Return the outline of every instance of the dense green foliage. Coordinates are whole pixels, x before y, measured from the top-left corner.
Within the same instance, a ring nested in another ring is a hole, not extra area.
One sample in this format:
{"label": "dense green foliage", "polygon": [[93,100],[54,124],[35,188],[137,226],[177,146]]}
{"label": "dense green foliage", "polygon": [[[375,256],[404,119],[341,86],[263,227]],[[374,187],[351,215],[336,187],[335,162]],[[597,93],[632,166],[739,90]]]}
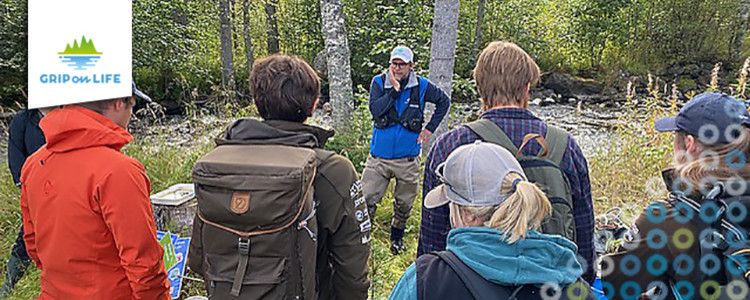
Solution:
{"label": "dense green foliage", "polygon": [[7,105],[18,101],[21,105],[26,105],[25,95],[27,84],[27,27],[27,10],[26,1],[20,0],[2,0],[0,3],[0,103]]}
{"label": "dense green foliage", "polygon": [[[733,53],[744,49],[740,58],[748,53],[744,44],[747,21],[741,18],[743,1],[675,0],[656,1],[642,0],[509,0],[487,2],[482,26],[484,43],[494,40],[510,40],[518,43],[534,56],[544,70],[560,70],[576,73],[605,75],[622,69],[642,73],[661,69],[677,63],[713,62],[722,61],[734,67],[741,62]],[[133,5],[133,59],[135,75],[140,85],[156,99],[170,107],[186,102],[202,102],[226,99],[228,92],[222,88],[219,31],[219,9],[216,1],[198,0],[134,0]],[[344,0],[355,92],[366,90],[373,75],[384,69],[390,49],[399,42],[414,47],[419,70],[424,74],[429,66],[431,28],[433,8],[430,0]],[[25,103],[27,36],[27,0],[2,0],[0,7],[0,104]],[[280,52],[299,55],[311,62],[324,47],[320,25],[319,0],[279,0],[277,10]],[[455,69],[459,86],[457,97],[472,97],[459,85],[470,77],[475,58],[471,55],[477,21],[477,0],[463,0],[461,4]],[[231,4],[234,57],[239,99],[246,101],[247,77],[243,16],[243,0],[232,0]],[[250,1],[249,24],[255,58],[268,55],[266,43],[268,34],[264,1]]]}
{"label": "dense green foliage", "polygon": [[[748,24],[741,17],[743,3],[749,1],[707,0],[487,0],[483,26],[484,41],[511,40],[525,48],[545,71],[558,70],[586,76],[608,76],[621,70],[639,73],[663,69],[676,64],[723,62],[725,66],[737,66],[740,58],[750,54],[745,34]],[[252,114],[253,106],[246,106],[248,65],[245,57],[246,47],[251,46],[256,58],[268,55],[268,30],[265,1],[231,0],[234,66],[240,105],[225,103],[229,92],[222,86],[218,2],[205,0],[133,0],[133,58],[134,74],[141,88],[168,107],[185,107],[193,143],[186,145],[166,142],[174,134],[167,130],[139,139],[125,151],[143,163],[152,181],[152,191],[158,191],[174,183],[189,181],[193,162],[212,147],[211,139],[216,129],[201,122],[218,114],[200,105],[212,101],[226,119]],[[429,65],[433,4],[431,0],[344,0],[344,5],[354,84],[360,104],[365,103],[371,77],[385,69],[389,50],[397,44],[407,44],[415,50],[418,72],[426,75]],[[633,205],[628,211],[632,216],[655,197],[646,191],[652,177],[670,160],[670,135],[656,135],[639,127],[626,126],[617,130],[611,152],[601,151],[589,158],[595,207],[598,213],[614,206]],[[0,108],[24,105],[27,86],[27,0],[0,0]],[[388,251],[388,233],[392,196],[388,194],[376,216],[371,265],[372,299],[385,299],[401,273],[414,260],[421,207],[417,204],[407,226],[407,252],[394,258]],[[318,0],[278,0],[277,17],[281,52],[298,55],[311,62],[324,47]],[[477,19],[477,0],[463,0],[460,9],[453,94],[459,98],[476,99],[476,94],[470,79],[475,59],[472,55]],[[349,158],[360,172],[368,153],[371,123],[367,106],[361,105],[352,114],[352,123],[329,142],[328,147]],[[0,168],[0,227],[1,269],[20,223],[17,188],[13,186],[7,168]],[[624,124],[649,124],[661,115],[674,113],[657,107],[665,98],[653,92],[648,98],[646,114],[633,108]],[[33,299],[39,292],[38,271],[32,269],[11,299]],[[251,1],[249,16],[252,45],[244,44],[243,1]],[[695,80],[683,78],[675,81],[680,89],[697,89]],[[202,285],[193,282],[183,295],[202,293]],[[624,196],[621,191],[634,191]]]}

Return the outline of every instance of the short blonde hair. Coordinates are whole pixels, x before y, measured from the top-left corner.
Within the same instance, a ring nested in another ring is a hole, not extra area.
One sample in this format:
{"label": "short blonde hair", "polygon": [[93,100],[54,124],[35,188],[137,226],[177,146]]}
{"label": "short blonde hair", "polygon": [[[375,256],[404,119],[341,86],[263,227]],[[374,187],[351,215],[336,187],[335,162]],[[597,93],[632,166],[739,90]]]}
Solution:
{"label": "short blonde hair", "polygon": [[524,50],[514,43],[503,41],[496,41],[491,43],[483,50],[478,59],[474,71],[474,76],[483,107],[486,110],[499,105],[519,105],[526,107],[528,103],[527,87],[535,84],[539,81],[540,71],[536,63]]}

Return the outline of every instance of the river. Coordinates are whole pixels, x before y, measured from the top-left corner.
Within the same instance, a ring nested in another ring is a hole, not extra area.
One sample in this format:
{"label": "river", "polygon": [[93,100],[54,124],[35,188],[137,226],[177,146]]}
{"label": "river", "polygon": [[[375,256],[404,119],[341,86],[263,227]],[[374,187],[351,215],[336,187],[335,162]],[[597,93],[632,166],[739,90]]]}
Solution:
{"label": "river", "polygon": [[[555,104],[543,106],[531,104],[530,109],[534,114],[550,124],[560,127],[571,133],[587,156],[600,151],[612,144],[613,130],[618,123],[618,118],[622,114],[619,110],[594,106],[580,106],[561,104]],[[129,130],[136,139],[151,139],[157,136],[165,143],[175,147],[189,147],[197,143],[209,141],[220,134],[224,126],[232,121],[213,116],[203,117],[199,119],[190,119],[183,116],[165,116],[160,122],[146,121],[132,121]],[[457,104],[452,107],[456,112],[451,113],[450,126],[457,126],[464,122],[468,116],[479,114],[479,106],[477,102],[473,104]],[[0,134],[0,162],[7,163],[7,124],[2,124],[4,128]]]}

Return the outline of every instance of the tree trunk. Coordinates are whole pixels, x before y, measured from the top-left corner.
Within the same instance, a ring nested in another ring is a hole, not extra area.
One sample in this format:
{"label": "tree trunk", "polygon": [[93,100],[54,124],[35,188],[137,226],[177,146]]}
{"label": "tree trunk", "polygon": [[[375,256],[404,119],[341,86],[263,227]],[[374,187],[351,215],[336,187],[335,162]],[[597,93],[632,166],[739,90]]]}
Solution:
{"label": "tree trunk", "polygon": [[229,0],[219,0],[220,12],[220,24],[221,22],[220,31],[221,48],[222,68],[222,84],[226,87],[230,89],[230,91],[234,91],[234,76],[233,53],[232,31],[231,20],[230,18],[231,14]]}
{"label": "tree trunk", "polygon": [[277,23],[276,8],[278,5],[278,0],[266,0],[265,5],[265,11],[267,15],[266,22],[267,20],[267,37],[268,55],[280,52],[279,51],[279,35]]}
{"label": "tree trunk", "polygon": [[246,53],[246,60],[248,72],[248,77],[251,72],[254,61],[253,49],[252,40],[252,32],[250,22],[250,18],[251,0],[244,0],[243,7],[243,21],[244,37]]}
{"label": "tree trunk", "polygon": [[742,63],[741,53],[742,43],[744,39],[748,26],[748,19],[750,4],[750,0],[742,1],[739,17],[740,21],[735,31],[735,35],[733,39],[732,52],[730,58],[732,62],[737,62]]}
{"label": "tree trunk", "polygon": [[185,10],[187,8],[188,4],[188,0],[184,0],[180,5],[173,9],[173,16],[172,18],[174,22],[180,25],[181,25],[181,30],[184,36],[186,31],[185,28],[188,24],[187,18],[187,14]]}
{"label": "tree trunk", "polygon": [[482,27],[484,20],[485,0],[478,0],[477,17],[477,22],[475,30],[474,44],[473,44],[471,61],[476,61],[477,57],[478,57],[479,51],[483,44],[483,34]]}
{"label": "tree trunk", "polygon": [[[232,34],[233,48],[233,55],[240,53],[240,42],[243,34],[237,24],[238,23],[234,23],[231,27]],[[234,0],[230,0],[230,20],[239,20],[238,12],[236,7],[238,1]]]}
{"label": "tree trunk", "polygon": [[349,116],[353,109],[353,94],[350,61],[350,51],[348,45],[347,36],[344,24],[344,17],[342,0],[320,0],[320,7],[322,18],[322,26],[325,44],[327,51],[327,57],[330,100],[331,106],[333,110],[333,120],[335,125],[339,128],[349,122]]}
{"label": "tree trunk", "polygon": [[[460,0],[435,0],[430,63],[429,66],[430,71],[429,80],[442,90],[450,97],[452,90],[452,78],[455,60],[455,52],[457,40],[458,18]],[[443,121],[432,135],[429,141],[422,145],[423,155],[426,155],[431,146],[432,142],[444,132],[447,130],[447,122]],[[430,120],[435,108],[433,104],[428,103],[425,114],[425,120]]]}

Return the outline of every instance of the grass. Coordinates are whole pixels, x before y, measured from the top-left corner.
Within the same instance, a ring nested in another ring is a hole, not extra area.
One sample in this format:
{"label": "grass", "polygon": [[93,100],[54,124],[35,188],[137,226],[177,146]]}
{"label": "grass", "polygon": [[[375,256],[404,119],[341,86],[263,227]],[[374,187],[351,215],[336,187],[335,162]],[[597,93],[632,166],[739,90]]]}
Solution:
{"label": "grass", "polygon": [[[628,219],[633,220],[649,202],[664,196],[665,191],[660,182],[660,170],[670,163],[672,138],[670,134],[659,134],[653,131],[653,122],[661,116],[672,115],[676,112],[676,103],[663,103],[664,96],[658,94],[658,88],[654,88],[642,104],[630,108],[623,126],[618,128],[610,145],[605,145],[588,158],[595,210],[598,215],[613,207],[622,207]],[[189,182],[193,163],[202,155],[213,148],[212,138],[224,126],[221,122],[209,124],[200,121],[205,115],[191,110],[187,122],[195,134],[190,136],[191,143],[184,145],[176,145],[170,141],[175,135],[169,130],[158,130],[133,142],[123,150],[142,163],[147,171],[152,183],[152,194],[176,183]],[[421,211],[421,201],[416,199],[412,215],[407,224],[405,238],[407,251],[397,256],[390,255],[389,246],[390,218],[393,211],[392,187],[390,187],[374,218],[372,249],[370,262],[371,299],[386,299],[403,272],[415,259]],[[330,141],[328,147],[350,158],[361,173],[368,150],[370,128],[369,113],[363,104],[353,113],[351,124],[346,131],[340,132]],[[5,269],[6,258],[14,241],[21,222],[17,188],[13,185],[7,168],[0,168],[0,242],[4,250],[0,254],[0,268]],[[39,292],[38,271],[32,266],[27,274],[19,283],[15,291],[8,299],[35,299]],[[190,295],[204,294],[202,283],[186,280],[180,300]],[[253,108],[231,112],[222,116],[228,119],[257,114]],[[189,273],[188,277],[199,277]]]}
{"label": "grass", "polygon": [[[665,139],[653,141],[639,133],[633,133],[623,130],[617,144],[620,149],[613,152],[597,154],[589,159],[595,210],[600,213],[613,206],[630,207],[629,212],[634,215],[638,214],[641,208],[655,198],[645,192],[645,186],[648,179],[659,174],[659,170],[665,163],[671,153]],[[392,185],[379,207],[374,220],[372,250],[370,262],[371,299],[386,299],[403,272],[413,261],[416,254],[419,225],[421,218],[421,201],[416,199],[412,215],[407,224],[405,238],[407,251],[397,256],[391,254],[389,248],[390,217],[393,211]],[[171,147],[165,141],[170,132],[165,131],[147,139],[137,140],[126,148],[125,152],[139,160],[146,169],[152,184],[152,194],[176,183],[190,182],[190,174],[193,163],[203,154],[211,149],[213,145],[210,139],[202,139],[187,147]],[[18,189],[12,185],[9,172],[6,168],[0,168],[0,233],[3,249],[0,267],[4,270],[7,256],[14,241],[20,224],[20,211],[18,203]],[[8,299],[34,299],[38,294],[39,289],[38,280],[39,272],[32,266],[28,274],[19,283],[15,291]],[[354,139],[358,141],[358,146],[349,147],[344,154],[359,162],[367,155],[360,152],[367,147],[360,145],[364,137],[357,138],[342,132],[337,137],[335,146],[342,146]],[[204,294],[202,283],[186,280],[181,297],[183,299],[190,295]],[[186,274],[190,277],[199,277],[194,274]],[[361,171],[362,164],[356,164]],[[351,129],[362,129],[355,126]]]}
{"label": "grass", "polygon": [[627,107],[621,125],[617,127],[614,135],[609,145],[602,145],[602,151],[597,151],[588,159],[595,215],[603,214],[611,208],[618,207],[623,209],[625,220],[632,224],[635,219],[648,204],[666,196],[667,191],[661,178],[661,171],[671,164],[673,135],[669,133],[660,133],[655,131],[653,125],[655,121],[662,117],[676,115],[677,109],[673,102],[666,108],[659,105],[660,96],[652,92],[645,100],[645,105]]}

